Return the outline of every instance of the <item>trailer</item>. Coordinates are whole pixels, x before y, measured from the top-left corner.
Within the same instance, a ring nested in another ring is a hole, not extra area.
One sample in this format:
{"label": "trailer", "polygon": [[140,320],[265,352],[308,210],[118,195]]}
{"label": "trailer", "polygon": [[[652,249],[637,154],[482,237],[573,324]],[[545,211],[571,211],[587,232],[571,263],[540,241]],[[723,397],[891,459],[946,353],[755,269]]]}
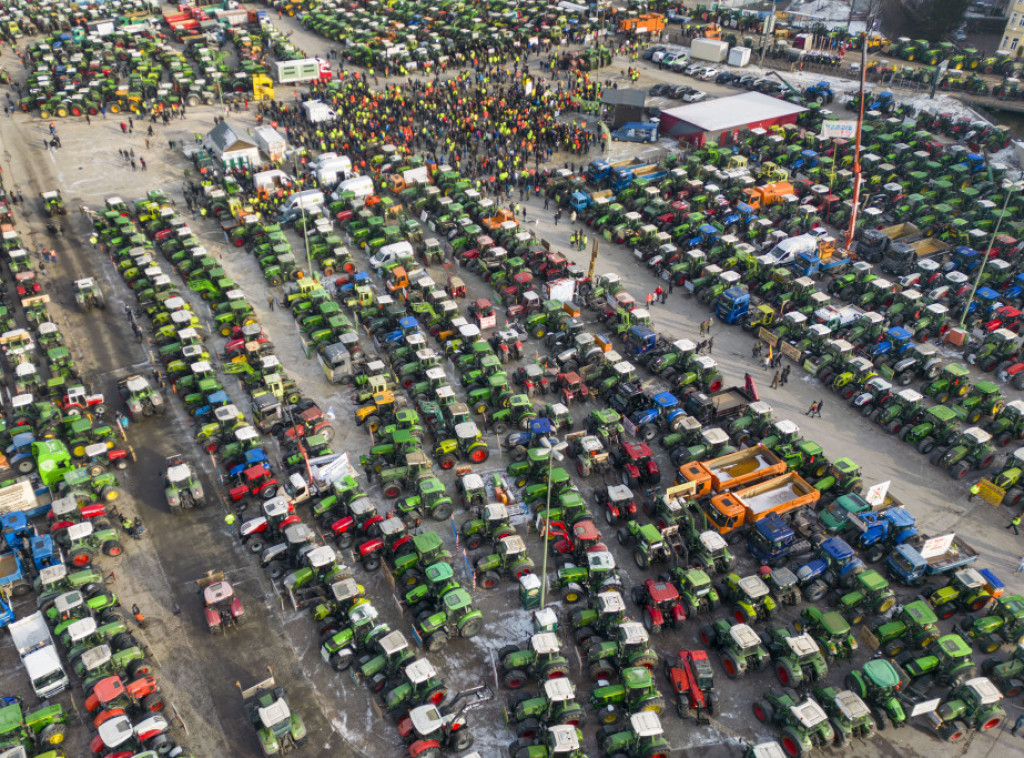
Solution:
{"label": "trailer", "polygon": [[691,43],[691,58],[694,60],[708,61],[714,63],[720,63],[725,61],[728,55],[729,49],[729,43],[723,40],[715,40],[704,38],[696,38]]}
{"label": "trailer", "polygon": [[741,413],[753,402],[758,400],[756,391],[752,383],[746,387],[734,386],[720,389],[711,393],[693,392],[686,398],[685,410],[703,424],[710,424],[717,423]]}
{"label": "trailer", "polygon": [[731,543],[740,538],[743,527],[752,525],[761,519],[773,513],[781,516],[816,502],[821,495],[818,491],[795,472],[791,471],[780,476],[766,480],[741,490],[723,493],[713,497],[703,506],[710,527],[727,538]]}
{"label": "trailer", "polygon": [[703,497],[749,486],[756,482],[785,473],[788,466],[768,448],[761,444],[706,461],[693,461],[679,466],[679,483],[695,483],[694,497]]}
{"label": "trailer", "polygon": [[951,572],[976,561],[979,553],[955,534],[948,534],[934,538],[927,538],[919,549],[906,544],[898,545],[886,559],[886,573],[894,580],[908,586],[918,585],[924,582],[927,578]]}
{"label": "trailer", "polygon": [[35,694],[42,699],[49,699],[66,689],[69,684],[68,676],[64,670],[45,619],[41,612],[37,612],[13,623],[8,627],[16,648],[32,684]]}
{"label": "trailer", "polygon": [[274,62],[274,71],[275,81],[281,84],[288,84],[321,81],[330,81],[332,75],[330,62],[316,58],[308,58],[295,60]]}

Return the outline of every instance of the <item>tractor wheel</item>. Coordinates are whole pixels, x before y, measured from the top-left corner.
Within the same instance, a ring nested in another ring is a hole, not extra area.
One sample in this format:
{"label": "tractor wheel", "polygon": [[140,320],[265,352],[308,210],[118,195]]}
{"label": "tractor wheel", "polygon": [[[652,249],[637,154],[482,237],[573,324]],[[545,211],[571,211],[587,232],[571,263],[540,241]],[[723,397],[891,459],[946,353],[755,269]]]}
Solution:
{"label": "tractor wheel", "polygon": [[424,648],[431,652],[439,652],[447,643],[447,635],[442,631],[429,635],[424,641]]}
{"label": "tractor wheel", "polygon": [[865,562],[876,563],[882,559],[885,555],[885,548],[881,545],[874,545],[867,548],[864,555]]}
{"label": "tractor wheel", "polygon": [[926,437],[917,443],[916,447],[919,453],[927,455],[934,449],[936,443],[934,439],[930,437]]}
{"label": "tractor wheel", "polygon": [[512,670],[505,672],[502,678],[503,685],[507,688],[515,690],[523,687],[528,681],[528,676],[525,671],[517,670]]}
{"label": "tractor wheel", "polygon": [[640,549],[636,549],[633,554],[634,561],[641,570],[648,568],[650,564],[650,560],[648,555]]}
{"label": "tractor wheel", "polygon": [[804,755],[803,744],[799,733],[794,727],[786,727],[780,736],[780,743],[786,755],[792,758],[799,758]]}
{"label": "tractor wheel", "polygon": [[163,698],[159,695],[154,693],[143,698],[141,705],[143,710],[150,713],[156,713],[161,711],[164,709],[165,705]]}
{"label": "tractor wheel", "polygon": [[541,679],[549,680],[568,677],[570,673],[568,665],[558,663],[554,663],[546,667],[541,671],[540,676]]}
{"label": "tractor wheel", "polygon": [[84,547],[72,551],[69,556],[69,560],[72,565],[78,568],[82,568],[91,565],[93,557],[93,553],[91,549]]}
{"label": "tractor wheel", "polygon": [[150,675],[152,671],[150,664],[144,660],[138,659],[128,662],[127,670],[131,679],[137,679],[144,676]]}
{"label": "tractor wheel", "polygon": [[706,647],[711,647],[716,639],[716,635],[714,629],[711,625],[703,625],[698,633],[702,643]]}
{"label": "tractor wheel", "polygon": [[727,676],[731,679],[735,679],[741,676],[742,668],[740,663],[731,652],[724,652],[722,658],[722,666]]}
{"label": "tractor wheel", "polygon": [[335,541],[337,549],[345,549],[350,547],[353,543],[353,534],[347,530],[339,533],[336,537]]}
{"label": "tractor wheel", "polygon": [[470,551],[478,549],[483,545],[484,537],[479,533],[474,533],[465,538],[465,548]]}
{"label": "tractor wheel", "polygon": [[1013,435],[1009,432],[1002,432],[995,436],[994,440],[994,444],[999,447],[1006,447],[1013,439]]}
{"label": "tractor wheel", "polygon": [[770,723],[772,716],[772,708],[770,704],[763,700],[757,700],[752,706],[753,714],[758,721],[765,724]]}
{"label": "tractor wheel", "polygon": [[114,486],[106,486],[101,489],[99,494],[102,501],[111,502],[117,500],[120,495],[118,488]]}
{"label": "tractor wheel", "polygon": [[968,732],[968,727],[962,720],[955,720],[952,725],[944,730],[944,736],[947,741],[951,743],[959,743],[965,738]]}
{"label": "tractor wheel", "polygon": [[475,463],[481,463],[486,461],[489,456],[489,450],[486,445],[481,444],[470,447],[468,454],[470,460]]}
{"label": "tractor wheel", "polygon": [[870,405],[866,405],[861,409],[861,413],[864,418],[869,420],[873,417],[877,410],[876,406]]}
{"label": "tractor wheel", "polygon": [[902,640],[897,639],[885,644],[884,651],[887,657],[894,658],[902,652],[904,651],[905,646]]}
{"label": "tractor wheel", "polygon": [[642,617],[642,621],[644,626],[650,634],[659,634],[662,630],[662,625],[654,623],[653,617],[648,609],[644,609]]}
{"label": "tractor wheel", "polygon": [[929,456],[929,462],[933,465],[943,467],[949,467],[950,461],[944,459],[944,457],[948,451],[944,450],[942,447],[938,447],[933,450]]}
{"label": "tractor wheel", "polygon": [[1024,490],[1019,487],[1012,487],[1007,491],[1002,504],[1009,506],[1014,506],[1019,504],[1024,494]]}
{"label": "tractor wheel", "polygon": [[67,728],[65,724],[57,723],[51,723],[41,730],[38,737],[38,742],[43,745],[54,747],[58,746],[64,742]]}
{"label": "tractor wheel", "polygon": [[479,586],[487,590],[492,590],[498,587],[500,583],[500,577],[498,573],[493,571],[487,571],[480,577]]}
{"label": "tractor wheel", "polygon": [[390,484],[384,487],[383,492],[384,496],[388,499],[394,499],[399,497],[402,491],[401,487],[396,484]]}
{"label": "tractor wheel", "polygon": [[783,686],[790,686],[796,684],[796,678],[795,673],[788,663],[786,661],[782,661],[777,665],[776,672],[778,679]]}
{"label": "tractor wheel", "polygon": [[805,590],[805,599],[810,603],[814,604],[823,600],[828,591],[828,587],[823,581],[815,581]]}
{"label": "tractor wheel", "polygon": [[107,556],[115,557],[121,555],[123,551],[123,546],[118,540],[107,540],[102,546],[102,552]]}
{"label": "tractor wheel", "polygon": [[603,659],[589,666],[589,674],[593,680],[610,680],[615,672],[615,666],[609,661]]}
{"label": "tractor wheel", "polygon": [[582,598],[580,591],[574,587],[566,587],[562,593],[562,597],[563,601],[572,604],[580,602]]}
{"label": "tractor wheel", "polygon": [[442,470],[450,470],[455,466],[457,461],[454,455],[443,455],[438,461],[439,465]]}
{"label": "tractor wheel", "polygon": [[665,699],[658,695],[643,703],[640,709],[642,711],[649,711],[659,715],[665,708]]}
{"label": "tractor wheel", "polygon": [[970,464],[965,461],[960,461],[949,469],[950,476],[956,480],[960,480],[964,479],[970,470]]}
{"label": "tractor wheel", "polygon": [[453,509],[453,505],[450,503],[441,503],[434,508],[431,512],[431,517],[438,521],[445,521],[452,515]]}
{"label": "tractor wheel", "polygon": [[837,719],[833,718],[830,722],[833,728],[834,734],[834,738],[832,744],[833,747],[842,747],[847,743],[848,738],[846,733]]}
{"label": "tractor wheel", "polygon": [[899,420],[892,420],[886,424],[885,429],[887,433],[892,434],[896,434],[899,430],[901,425]]}
{"label": "tractor wheel", "polygon": [[989,653],[993,653],[998,651],[1003,643],[994,635],[987,635],[979,639],[979,645],[983,652]]}

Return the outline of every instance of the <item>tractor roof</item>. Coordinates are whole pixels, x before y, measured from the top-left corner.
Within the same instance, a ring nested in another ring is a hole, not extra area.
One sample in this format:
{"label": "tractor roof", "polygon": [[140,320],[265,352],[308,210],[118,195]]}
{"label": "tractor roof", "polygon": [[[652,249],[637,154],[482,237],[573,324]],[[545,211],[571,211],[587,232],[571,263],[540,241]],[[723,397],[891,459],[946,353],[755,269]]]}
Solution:
{"label": "tractor roof", "polygon": [[963,432],[963,436],[968,439],[974,444],[979,445],[987,445],[992,439],[992,435],[979,427],[971,427]]}
{"label": "tractor roof", "polygon": [[891,662],[883,658],[879,659],[873,659],[864,664],[862,670],[864,675],[872,681],[877,687],[888,688],[896,687],[900,682],[900,676]]}
{"label": "tractor roof", "polygon": [[545,695],[550,702],[557,703],[565,702],[575,699],[575,693],[574,687],[570,679],[566,677],[559,677],[546,680],[543,687]]}
{"label": "tractor roof", "polygon": [[405,668],[405,672],[408,679],[412,684],[421,684],[427,681],[428,679],[437,675],[436,667],[426,658],[419,658]]}
{"label": "tractor roof", "polygon": [[[901,326],[896,326],[888,329],[886,334],[890,340],[897,341],[909,341],[913,336],[909,330]],[[909,291],[905,294],[910,295]]]}
{"label": "tractor roof", "polygon": [[761,644],[761,639],[753,629],[748,625],[743,623],[733,625],[729,629],[729,634],[734,644],[741,649],[746,649],[755,647]]}
{"label": "tractor roof", "polygon": [[206,586],[203,591],[204,604],[212,605],[222,601],[233,596],[233,587],[226,581],[217,581]]}
{"label": "tractor roof", "polygon": [[72,643],[76,643],[96,632],[97,626],[96,619],[91,616],[75,621],[66,627],[66,632]]}
{"label": "tractor roof", "polygon": [[348,506],[349,510],[353,516],[361,516],[370,513],[375,512],[376,507],[373,501],[368,497],[358,497]]}
{"label": "tractor roof", "polygon": [[973,691],[981,705],[991,705],[1003,699],[1002,692],[986,677],[977,677],[967,681],[964,685],[964,687]]}
{"label": "tractor roof", "polygon": [[283,698],[276,698],[270,705],[258,708],[258,714],[260,721],[264,728],[269,728],[288,720],[291,716],[290,708]]}
{"label": "tractor roof", "polygon": [[384,655],[389,657],[394,655],[409,647],[409,643],[405,636],[401,631],[395,630],[382,637],[377,643]]}
{"label": "tractor roof", "polygon": [[843,539],[839,537],[833,537],[826,540],[821,544],[820,548],[826,555],[830,559],[841,562],[851,559],[855,554],[853,548]]}
{"label": "tractor roof", "polygon": [[759,744],[751,748],[751,758],[785,758],[786,754],[777,741],[772,741]]}
{"label": "tractor roof", "polygon": [[472,607],[472,601],[467,591],[460,587],[446,593],[443,598],[443,602],[446,610],[453,611],[458,611],[463,609]]}
{"label": "tractor roof", "polygon": [[799,658],[820,654],[819,648],[813,637],[807,633],[794,636],[790,636],[785,638],[788,647],[791,653]]}
{"label": "tractor roof", "polygon": [[992,382],[987,380],[978,381],[974,386],[974,391],[986,395],[990,395],[999,394],[1001,391],[999,386]]}
{"label": "tractor roof", "polygon": [[114,748],[121,745],[131,738],[134,734],[134,730],[130,721],[126,716],[120,715],[108,719],[97,727],[98,735],[104,746],[108,748]]}
{"label": "tractor roof", "polygon": [[354,578],[349,577],[333,583],[331,587],[333,597],[336,601],[341,602],[348,600],[359,595],[362,590]]}
{"label": "tractor roof", "polygon": [[901,390],[897,393],[897,397],[902,401],[906,403],[917,403],[923,401],[923,396],[918,391],[911,388],[908,388]]}
{"label": "tractor roof", "polygon": [[486,504],[483,509],[483,517],[485,521],[507,520],[508,516],[508,512],[507,507],[503,504],[498,502]]}
{"label": "tractor roof", "polygon": [[607,492],[608,499],[613,502],[623,502],[632,500],[634,496],[632,491],[628,486],[620,484],[616,484],[608,487]]}
{"label": "tractor roof", "polygon": [[633,460],[649,457],[652,455],[650,448],[644,443],[633,443],[627,442],[622,444],[622,449],[626,456]]}
{"label": "tractor roof", "polygon": [[928,409],[928,413],[940,421],[953,421],[957,419],[956,415],[949,407],[938,405]]}
{"label": "tractor roof", "polygon": [[500,543],[500,547],[505,554],[510,556],[524,554],[526,550],[525,544],[523,538],[519,535],[509,535],[502,538]]}
{"label": "tractor roof", "polygon": [[587,558],[588,566],[591,571],[609,571],[615,569],[616,564],[614,558],[610,552],[606,550],[597,550],[587,552]]}
{"label": "tractor roof", "polygon": [[798,705],[790,706],[791,713],[798,722],[806,729],[812,729],[827,721],[827,715],[819,703],[811,698],[809,698]]}
{"label": "tractor roof", "polygon": [[952,659],[961,658],[965,658],[971,656],[973,651],[971,645],[967,643],[961,635],[957,633],[952,633],[939,638],[935,643],[938,647],[947,657]]}
{"label": "tractor roof", "polygon": [[618,590],[608,590],[598,593],[598,608],[601,613],[611,614],[621,613],[625,611],[625,605],[622,597]]}
{"label": "tractor roof", "polygon": [[675,586],[669,582],[649,579],[645,582],[647,591],[653,603],[658,604],[665,602],[673,601],[679,599],[679,593]]}
{"label": "tractor roof", "polygon": [[727,548],[727,543],[723,537],[717,532],[710,530],[702,532],[699,536],[699,539],[702,546],[707,552],[716,552]]}
{"label": "tractor roof", "polygon": [[728,435],[725,431],[718,427],[702,429],[701,434],[705,442],[709,445],[715,446],[728,444],[730,440]]}
{"label": "tractor roof", "polygon": [[452,566],[448,563],[444,561],[440,561],[429,566],[424,570],[425,578],[432,583],[445,582],[453,578],[454,574]]}
{"label": "tractor roof", "polygon": [[686,582],[699,594],[703,594],[709,590],[711,586],[711,581],[710,577],[703,569],[697,568],[691,568],[686,570],[685,575]]}
{"label": "tractor roof", "polygon": [[765,596],[769,594],[769,588],[759,576],[755,575],[750,575],[740,579],[738,583],[738,587],[742,593],[751,599],[757,599]]}
{"label": "tractor roof", "polygon": [[772,407],[766,401],[756,401],[748,406],[748,411],[759,416],[767,415],[772,413]]}
{"label": "tractor roof", "polygon": [[125,380],[125,385],[129,392],[142,392],[150,387],[148,380],[138,375],[132,375]]}
{"label": "tractor roof", "polygon": [[306,554],[306,560],[313,569],[329,566],[337,561],[337,556],[333,548],[328,545],[322,545],[314,548]]}
{"label": "tractor roof", "polygon": [[870,715],[870,710],[860,697],[855,693],[849,690],[844,690],[837,693],[835,697],[835,703],[838,710],[844,717],[850,721],[855,722],[864,718]]}
{"label": "tractor roof", "polygon": [[472,421],[467,421],[455,425],[455,434],[458,439],[463,440],[474,440],[480,437],[479,429],[476,423]]}
{"label": "tractor roof", "polygon": [[642,738],[649,738],[658,736],[663,734],[663,729],[657,714],[652,711],[642,711],[631,716],[630,721],[631,728],[637,737]]}
{"label": "tractor roof", "polygon": [[648,643],[649,639],[649,635],[645,627],[640,622],[628,621],[620,624],[618,628],[619,637],[624,644],[629,645],[644,645]]}
{"label": "tractor roof", "polygon": [[550,754],[574,753],[580,749],[580,745],[576,726],[569,724],[563,725],[553,725],[547,728]]}
{"label": "tractor roof", "polygon": [[929,625],[934,625],[938,620],[936,615],[926,601],[920,600],[912,601],[904,605],[903,612],[916,624],[924,626]]}
{"label": "tractor roof", "polygon": [[962,586],[968,589],[976,589],[986,586],[986,580],[979,571],[972,567],[966,567],[955,572],[954,577],[957,582]]}
{"label": "tractor roof", "polygon": [[79,659],[86,670],[91,672],[111,661],[112,653],[108,644],[102,644],[98,646],[88,649]]}
{"label": "tractor roof", "polygon": [[551,655],[559,652],[560,646],[558,638],[556,634],[552,632],[544,632],[535,634],[531,637],[530,644],[535,654],[540,655]]}
{"label": "tractor roof", "polygon": [[799,434],[799,428],[796,423],[789,419],[781,419],[774,422],[774,426],[777,432],[784,436],[789,436]]}

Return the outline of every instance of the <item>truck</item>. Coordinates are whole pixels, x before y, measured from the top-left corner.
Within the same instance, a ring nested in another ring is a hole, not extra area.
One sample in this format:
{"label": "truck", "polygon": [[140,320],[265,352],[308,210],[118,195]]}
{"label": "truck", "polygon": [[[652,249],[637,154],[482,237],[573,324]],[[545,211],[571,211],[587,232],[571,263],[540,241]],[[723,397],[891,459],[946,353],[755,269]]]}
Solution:
{"label": "truck", "polygon": [[16,648],[30,679],[35,694],[42,699],[48,699],[58,694],[68,687],[69,679],[63,668],[43,613],[38,611],[13,623],[8,627]]}
{"label": "truck", "polygon": [[614,169],[631,166],[638,166],[645,165],[646,162],[638,158],[632,158],[614,162],[610,162],[603,160],[595,160],[591,162],[586,171],[585,178],[587,182],[595,185],[605,183],[610,177]]}
{"label": "truck", "polygon": [[741,490],[723,493],[712,497],[703,507],[710,528],[725,536],[728,542],[735,543],[740,537],[745,526],[749,526],[772,513],[780,516],[816,502],[820,496],[819,492],[794,471],[789,471],[783,475],[763,481]]}
{"label": "truck", "polygon": [[619,31],[622,33],[632,33],[636,35],[645,34],[653,34],[665,30],[666,21],[665,16],[657,13],[647,13],[632,17],[624,18],[620,20]]}
{"label": "truck", "polygon": [[598,191],[577,191],[572,193],[569,203],[572,208],[578,212],[582,212],[588,208],[601,198],[610,198],[615,194],[609,189]]}
{"label": "truck", "polygon": [[309,100],[302,103],[306,118],[311,123],[329,122],[334,121],[337,117],[336,111],[329,105],[320,100]]}
{"label": "truck", "polygon": [[281,84],[303,83],[321,81],[325,82],[330,80],[332,76],[331,66],[329,62],[318,58],[307,58],[295,60],[274,62],[274,72],[275,80]]}
{"label": "truck", "polygon": [[750,305],[750,296],[748,292],[737,286],[728,288],[715,302],[715,312],[719,319],[727,324],[732,325],[743,322],[749,313]]}
{"label": "truck", "polygon": [[819,251],[820,236],[812,234],[802,234],[782,240],[765,253],[772,258],[775,265],[787,266],[795,262],[800,255],[814,253]]}
{"label": "truck", "polygon": [[857,306],[849,305],[838,307],[829,305],[818,309],[814,312],[814,323],[822,324],[828,327],[833,332],[841,328],[851,325],[857,321],[864,315],[865,311]]}
{"label": "truck", "polygon": [[696,483],[696,489],[692,496],[698,498],[742,488],[769,477],[773,477],[786,472],[786,463],[780,459],[768,448],[761,444],[705,461],[693,461],[679,466],[679,483],[690,482]]}
{"label": "truck", "polygon": [[637,169],[627,169],[614,173],[612,181],[613,182],[612,189],[616,192],[620,192],[626,189],[637,180],[642,179],[649,183],[655,183],[667,176],[668,171],[664,166],[658,165],[642,166]]}
{"label": "truck", "polygon": [[794,194],[794,187],[789,181],[780,181],[743,190],[743,200],[755,211],[764,209],[778,202],[785,196]]}
{"label": "truck", "polygon": [[857,253],[860,258],[869,262],[880,262],[890,250],[894,243],[903,243],[908,244],[920,238],[922,232],[914,223],[905,222],[878,229],[865,229],[857,245]]}
{"label": "truck", "polygon": [[691,43],[691,58],[695,60],[700,60],[718,63],[725,61],[728,55],[729,49],[729,43],[723,40],[715,40],[704,38],[696,38]]}
{"label": "truck", "polygon": [[908,586],[914,586],[923,583],[927,578],[947,573],[972,563],[978,559],[978,553],[970,546],[955,534],[948,534],[934,538],[926,538],[918,549],[908,544],[897,545],[887,558],[885,565],[887,574],[896,581]]}
{"label": "truck", "polygon": [[612,141],[649,142],[653,143],[658,140],[658,123],[632,122],[628,122],[611,133]]}
{"label": "truck", "polygon": [[692,392],[686,397],[685,410],[702,424],[709,424],[718,423],[741,413],[753,402],[759,399],[752,378],[745,387],[735,386],[722,388],[709,393],[699,392]]}
{"label": "truck", "polygon": [[634,177],[638,176],[640,171],[648,171],[658,164],[646,163],[639,164],[630,164],[613,168],[607,180],[607,184],[612,191],[616,193],[629,186]]}

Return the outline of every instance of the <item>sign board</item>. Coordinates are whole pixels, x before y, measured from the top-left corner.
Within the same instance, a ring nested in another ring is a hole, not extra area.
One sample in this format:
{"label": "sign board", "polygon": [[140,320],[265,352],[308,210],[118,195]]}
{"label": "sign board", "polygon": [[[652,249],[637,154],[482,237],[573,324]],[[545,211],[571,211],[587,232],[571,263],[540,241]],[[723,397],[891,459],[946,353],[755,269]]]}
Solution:
{"label": "sign board", "polygon": [[941,702],[941,698],[937,698],[925,701],[915,704],[909,713],[909,717],[913,718],[914,717],[934,712]]}
{"label": "sign board", "polygon": [[355,477],[356,473],[350,464],[348,453],[343,453],[333,461],[326,465],[317,469],[315,478],[324,485],[328,485],[348,476]]}
{"label": "sign board", "polygon": [[925,559],[941,555],[948,551],[953,541],[955,535],[952,533],[949,534],[927,539],[919,549],[920,556]]}
{"label": "sign board", "polygon": [[778,344],[778,337],[774,334],[764,327],[761,327],[758,332],[758,339],[774,347]]}
{"label": "sign board", "polygon": [[802,353],[798,346],[791,344],[787,342],[783,342],[779,347],[782,354],[786,357],[798,363]]}
{"label": "sign board", "polygon": [[868,489],[864,496],[865,501],[872,506],[879,507],[883,505],[885,501],[885,497],[892,480],[888,480],[875,485]]}
{"label": "sign board", "polygon": [[29,479],[22,479],[0,489],[0,515],[18,511],[30,511],[36,507],[37,503],[33,487]]}
{"label": "sign board", "polygon": [[836,120],[834,121],[824,121],[822,124],[822,131],[820,136],[824,139],[856,139],[857,120]]}
{"label": "sign board", "polygon": [[[988,479],[982,479],[976,483],[979,490],[978,495],[985,500],[993,505],[997,506],[1001,504],[1006,494],[1006,490],[998,486]],[[0,512],[2,512],[2,504],[0,504]]]}
{"label": "sign board", "polygon": [[631,437],[635,437],[637,429],[636,425],[628,418],[624,416],[622,419],[623,428]]}
{"label": "sign board", "polygon": [[868,626],[862,625],[858,634],[862,645],[869,650],[873,652],[879,649],[880,642],[876,635],[872,632]]}

